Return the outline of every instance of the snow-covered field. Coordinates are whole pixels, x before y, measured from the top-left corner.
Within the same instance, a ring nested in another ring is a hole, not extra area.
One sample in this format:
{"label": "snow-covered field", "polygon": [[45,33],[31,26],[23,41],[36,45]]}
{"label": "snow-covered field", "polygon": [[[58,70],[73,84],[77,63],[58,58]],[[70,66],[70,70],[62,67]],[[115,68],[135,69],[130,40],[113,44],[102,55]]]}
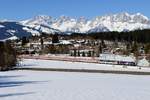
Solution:
{"label": "snow-covered field", "polygon": [[144,76],[128,75],[110,74],[78,73],[74,73],[56,72],[52,72],[32,71],[11,71],[7,72],[0,72],[0,100],[149,100],[150,98],[150,76]]}
{"label": "snow-covered field", "polygon": [[[0,73],[0,100],[149,100],[150,98],[150,75],[145,75],[147,76],[141,75],[127,75],[113,74],[91,73],[61,72],[41,71],[37,71],[13,70],[15,71],[1,72]],[[28,68],[48,68],[71,69],[87,69],[106,70],[139,71],[150,71],[150,69],[146,68],[138,69],[138,67],[134,67],[122,68],[122,66],[117,66],[101,64],[73,62],[57,61],[47,60],[25,59],[20,63],[21,67]]]}
{"label": "snow-covered field", "polygon": [[131,71],[146,72],[150,72],[150,68],[143,68],[139,69],[139,67],[135,66],[127,66],[127,68],[125,68],[121,65],[111,65],[91,63],[75,62],[60,61],[48,60],[32,59],[25,59],[20,63],[21,65],[21,67],[26,68],[51,68],[66,69],[81,69],[96,70],[108,70],[123,71]]}

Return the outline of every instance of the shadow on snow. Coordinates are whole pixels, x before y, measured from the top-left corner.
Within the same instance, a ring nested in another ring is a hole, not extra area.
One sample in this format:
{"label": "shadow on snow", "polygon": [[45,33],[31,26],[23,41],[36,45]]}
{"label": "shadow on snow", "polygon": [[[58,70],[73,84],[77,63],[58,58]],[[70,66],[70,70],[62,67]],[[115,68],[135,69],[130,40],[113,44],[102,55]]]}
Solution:
{"label": "shadow on snow", "polygon": [[4,94],[0,94],[0,98],[8,97],[13,96],[19,96],[24,95],[33,94],[35,92],[26,92],[24,93],[16,93]]}
{"label": "shadow on snow", "polygon": [[[42,83],[45,81],[16,81],[18,80],[15,78],[22,77],[24,76],[18,76],[20,75],[16,76],[0,76],[0,89],[3,88],[8,88],[12,87],[21,86],[29,84],[35,84],[43,82]],[[3,91],[0,95],[0,99],[2,97],[17,96],[24,95],[32,94],[35,92],[31,92],[19,93],[4,93],[3,95]]]}

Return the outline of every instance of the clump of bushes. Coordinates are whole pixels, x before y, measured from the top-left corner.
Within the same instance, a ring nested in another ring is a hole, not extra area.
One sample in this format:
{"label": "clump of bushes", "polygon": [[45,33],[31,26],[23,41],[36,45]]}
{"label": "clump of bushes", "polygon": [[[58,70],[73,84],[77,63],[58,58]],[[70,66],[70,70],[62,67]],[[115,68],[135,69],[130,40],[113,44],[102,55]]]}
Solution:
{"label": "clump of bushes", "polygon": [[16,52],[15,50],[11,45],[9,41],[5,41],[7,42],[0,42],[0,71],[4,71],[12,69],[15,65],[16,66],[17,61]]}

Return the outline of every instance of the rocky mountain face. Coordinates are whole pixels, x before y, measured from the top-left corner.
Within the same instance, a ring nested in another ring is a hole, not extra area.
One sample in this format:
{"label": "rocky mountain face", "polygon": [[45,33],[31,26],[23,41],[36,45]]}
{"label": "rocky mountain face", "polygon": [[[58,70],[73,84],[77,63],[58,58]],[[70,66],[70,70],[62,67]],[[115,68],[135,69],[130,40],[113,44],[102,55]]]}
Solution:
{"label": "rocky mountain face", "polygon": [[81,33],[94,32],[98,32],[115,31],[119,31],[117,32],[126,31],[130,31],[138,29],[146,29],[150,28],[150,20],[145,16],[139,13],[134,14],[124,13],[120,13],[116,14],[102,16],[98,16],[92,19],[86,19],[85,17],[81,17],[77,19],[68,17],[66,16],[62,16],[58,18],[53,18],[49,16],[37,16],[33,18],[23,21],[19,22],[26,26],[32,27],[36,27],[42,25],[44,25],[54,29],[59,30],[62,32],[66,33],[75,32]]}

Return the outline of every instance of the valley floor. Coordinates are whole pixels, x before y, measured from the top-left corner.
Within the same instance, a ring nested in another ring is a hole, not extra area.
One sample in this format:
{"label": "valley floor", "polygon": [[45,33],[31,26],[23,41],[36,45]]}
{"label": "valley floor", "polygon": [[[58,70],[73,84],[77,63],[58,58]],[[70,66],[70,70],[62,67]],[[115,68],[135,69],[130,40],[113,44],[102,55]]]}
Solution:
{"label": "valley floor", "polygon": [[57,72],[29,71],[9,71],[7,72],[0,72],[0,100],[149,100],[150,98],[150,80],[149,76],[126,75],[112,74],[89,73],[73,73]]}
{"label": "valley floor", "polygon": [[[43,71],[20,70],[12,70],[14,71],[0,72],[0,100],[149,100],[150,98],[150,80],[149,75],[141,75],[115,74],[93,73],[69,72]],[[133,71],[150,72],[149,68],[144,68],[140,69],[137,67],[132,67],[128,66],[128,68],[122,68],[122,66],[117,66],[100,64],[90,63],[73,62],[59,61],[44,60],[32,59],[24,59],[20,64],[20,68],[43,68],[74,69],[84,69],[93,70],[91,69],[100,70],[112,70]]]}

